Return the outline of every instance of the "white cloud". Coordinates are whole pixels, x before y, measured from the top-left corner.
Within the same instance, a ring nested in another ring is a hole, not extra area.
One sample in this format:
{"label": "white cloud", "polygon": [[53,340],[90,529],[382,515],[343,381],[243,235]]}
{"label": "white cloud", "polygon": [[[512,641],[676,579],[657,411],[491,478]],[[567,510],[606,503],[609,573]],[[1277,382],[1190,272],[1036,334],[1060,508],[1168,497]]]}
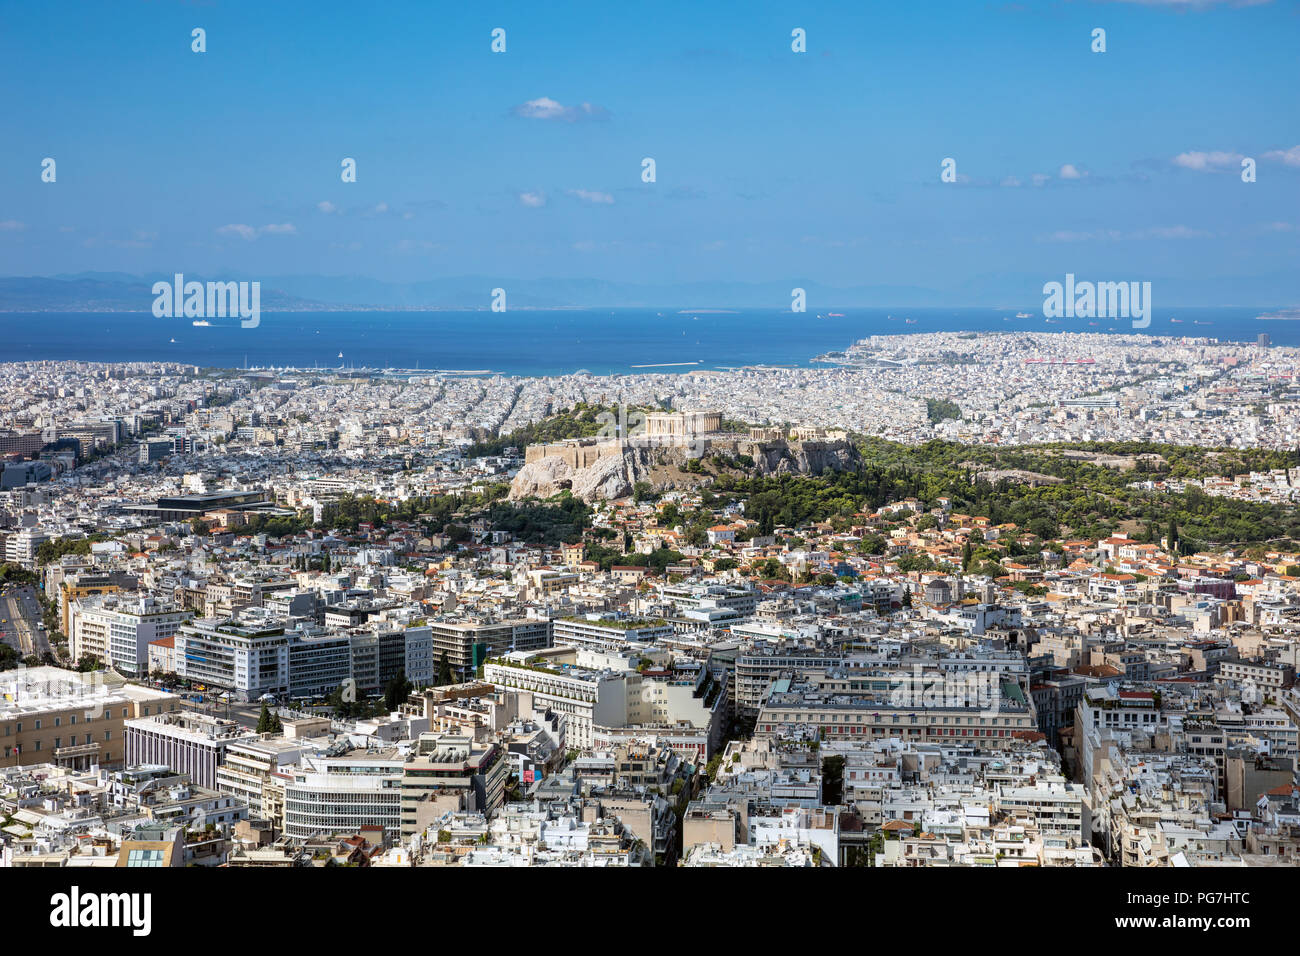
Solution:
{"label": "white cloud", "polygon": [[0,221],[0,232],[7,231],[21,231],[26,228],[26,224],[16,220]]}
{"label": "white cloud", "polygon": [[1031,181],[1034,186],[1044,186],[1051,178],[1049,174],[1036,173],[1031,177]]}
{"label": "white cloud", "polygon": [[612,195],[604,192],[579,189],[571,189],[567,191],[568,195],[572,196],[586,202],[594,204],[614,204],[614,199]]}
{"label": "white cloud", "polygon": [[515,116],[528,119],[549,120],[557,120],[570,123],[588,119],[605,119],[609,113],[602,107],[586,102],[573,106],[566,106],[553,99],[543,96],[515,106],[511,111]]}
{"label": "white cloud", "polygon": [[1300,167],[1300,144],[1285,150],[1274,150],[1268,151],[1263,154],[1263,158],[1270,161],[1277,161],[1289,166],[1295,166]]}
{"label": "white cloud", "polygon": [[246,241],[253,241],[261,235],[297,235],[296,226],[290,223],[282,224],[268,224],[259,228],[243,224],[228,224],[217,229],[218,235],[241,238]]}
{"label": "white cloud", "polygon": [[257,237],[257,231],[254,227],[244,224],[229,224],[220,227],[216,230],[219,235],[228,236],[236,236],[243,239],[251,241]]}
{"label": "white cloud", "polygon": [[518,199],[521,204],[528,208],[539,208],[545,206],[546,200],[544,194],[537,192],[523,192],[518,194]]}
{"label": "white cloud", "polygon": [[1221,151],[1189,151],[1177,155],[1172,161],[1176,166],[1197,171],[1208,172],[1220,171],[1240,166],[1243,155],[1235,152]]}
{"label": "white cloud", "polygon": [[358,215],[363,218],[370,218],[384,215],[390,212],[395,212],[386,201],[382,201],[372,206],[362,207],[354,206],[345,211],[330,201],[322,201],[316,204],[316,208],[323,214],[337,214],[343,216],[353,216]]}
{"label": "white cloud", "polygon": [[1115,230],[1102,230],[1090,232],[1084,232],[1061,230],[1050,234],[1045,237],[1047,241],[1058,242],[1074,242],[1104,240],[1118,240],[1124,238],[1123,234]]}
{"label": "white cloud", "polygon": [[526,102],[515,107],[513,111],[516,115],[524,118],[543,119],[553,119],[563,117],[565,109],[560,103],[547,97],[541,97]]}
{"label": "white cloud", "polygon": [[1072,164],[1065,164],[1060,167],[1058,176],[1063,180],[1076,180],[1084,178],[1088,175],[1086,172],[1081,172],[1077,167]]}
{"label": "white cloud", "polygon": [[1043,237],[1047,242],[1120,241],[1129,241],[1153,239],[1185,239],[1210,238],[1213,234],[1203,230],[1194,229],[1185,225],[1176,225],[1165,227],[1152,227],[1128,233],[1112,229],[1107,230],[1079,231],[1060,230]]}
{"label": "white cloud", "polygon": [[1211,238],[1213,234],[1207,231],[1192,228],[1185,225],[1178,225],[1169,227],[1152,227],[1134,234],[1133,238],[1182,239]]}
{"label": "white cloud", "polygon": [[[1189,151],[1181,153],[1173,158],[1172,163],[1179,167],[1202,172],[1218,172],[1238,169],[1245,158],[1244,154],[1233,151],[1218,150],[1214,151]],[[1262,154],[1262,160],[1276,162],[1293,167],[1300,167],[1300,144],[1286,149],[1269,150]]]}

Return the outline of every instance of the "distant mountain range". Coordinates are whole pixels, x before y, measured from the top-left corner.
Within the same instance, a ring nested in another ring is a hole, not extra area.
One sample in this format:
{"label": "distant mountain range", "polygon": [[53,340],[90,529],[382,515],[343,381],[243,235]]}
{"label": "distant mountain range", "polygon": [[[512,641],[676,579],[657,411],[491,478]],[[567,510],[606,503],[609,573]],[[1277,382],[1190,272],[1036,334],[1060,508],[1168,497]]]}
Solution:
{"label": "distant mountain range", "polygon": [[[155,296],[152,292],[153,283],[161,278],[171,282],[172,276],[141,277],[122,274],[89,273],[73,276],[0,278],[0,312],[151,312]],[[264,285],[261,292],[260,308],[267,311],[316,311],[328,309],[329,305],[300,298]],[[204,277],[187,275],[186,280],[207,281]]]}
{"label": "distant mountain range", "polygon": [[[867,285],[835,287],[805,279],[753,282],[630,283],[593,279],[507,279],[485,276],[465,276],[396,283],[356,276],[261,276],[261,308],[265,311],[296,311],[488,309],[493,288],[505,288],[509,309],[604,308],[789,309],[792,288],[804,288],[809,312],[838,307],[953,307],[1030,308],[1042,303],[1042,283],[1061,280],[1062,275],[1006,274],[981,276],[959,284],[951,291],[908,285]],[[0,277],[0,312],[148,312],[152,309],[154,281],[172,281],[172,275],[139,276],[120,273],[84,273],[43,277]],[[1261,276],[1180,280],[1151,278],[1156,308],[1195,306],[1287,307],[1300,303],[1300,273],[1281,273]],[[250,278],[245,276],[207,276],[186,273],[187,282]],[[1116,281],[1126,276],[1079,276]]]}

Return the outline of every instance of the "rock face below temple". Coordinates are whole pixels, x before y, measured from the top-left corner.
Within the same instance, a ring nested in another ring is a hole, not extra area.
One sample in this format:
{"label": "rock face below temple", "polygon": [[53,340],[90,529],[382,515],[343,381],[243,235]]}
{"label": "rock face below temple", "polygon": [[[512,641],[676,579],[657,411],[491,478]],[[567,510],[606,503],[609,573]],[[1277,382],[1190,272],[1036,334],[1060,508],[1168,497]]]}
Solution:
{"label": "rock face below temple", "polygon": [[565,490],[586,501],[613,500],[631,496],[636,482],[647,482],[658,492],[693,488],[712,480],[715,464],[709,464],[707,473],[692,473],[685,469],[690,457],[710,458],[716,454],[731,462],[753,460],[752,468],[747,463],[728,466],[757,475],[817,475],[856,468],[860,459],[856,448],[850,441],[756,441],[740,439],[683,445],[583,445],[571,450],[547,446],[548,454],[532,454],[513,480],[509,497],[513,500],[550,497]]}

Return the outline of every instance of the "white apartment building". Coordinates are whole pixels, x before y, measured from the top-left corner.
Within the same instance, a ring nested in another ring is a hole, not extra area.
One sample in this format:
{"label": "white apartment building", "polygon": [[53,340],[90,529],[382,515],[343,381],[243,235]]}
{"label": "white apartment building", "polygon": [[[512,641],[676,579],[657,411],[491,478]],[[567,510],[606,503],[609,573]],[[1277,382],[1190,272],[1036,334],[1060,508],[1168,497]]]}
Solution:
{"label": "white apartment building", "polygon": [[662,620],[617,620],[593,616],[589,618],[570,617],[554,619],[552,623],[554,644],[600,651],[614,651],[630,642],[650,643],[671,638],[674,633],[671,625]]}
{"label": "white apartment building", "polygon": [[515,651],[529,651],[552,646],[551,621],[520,618],[507,620],[486,622],[468,620],[434,621],[429,624],[432,644],[431,656],[435,669],[444,657],[453,671],[462,675],[471,674],[486,658]]}
{"label": "white apartment building", "polygon": [[360,693],[381,693],[391,680],[403,676],[417,686],[432,684],[434,675],[432,630],[427,625],[401,629],[376,624],[373,628],[350,634],[351,675]]}
{"label": "white apartment building", "polygon": [[72,604],[70,614],[70,650],[74,661],[91,654],[127,677],[146,677],[149,671],[149,644],[154,641],[173,636],[181,625],[193,617],[192,613],[148,596],[127,598],[113,593],[95,598],[80,599]]}
{"label": "white apartment building", "polygon": [[536,704],[566,715],[568,746],[586,751],[608,743],[618,730],[635,728],[650,733],[668,733],[676,728],[707,759],[719,743],[727,703],[726,690],[701,664],[674,669],[637,668],[640,658],[638,652],[610,653],[561,647],[539,652],[516,652],[485,663],[484,679],[504,689],[532,692]]}
{"label": "white apartment building", "polygon": [[1084,781],[1088,788],[1092,787],[1101,762],[1116,743],[1128,744],[1134,734],[1149,735],[1168,727],[1168,721],[1163,719],[1153,693],[1119,691],[1112,687],[1107,686],[1088,690],[1076,708],[1074,725],[1078,736],[1079,755]]}
{"label": "white apartment building", "polygon": [[1233,660],[1223,660],[1219,662],[1218,675],[1222,680],[1242,683],[1251,682],[1263,690],[1274,692],[1279,691],[1294,682],[1295,669],[1289,665],[1272,662]]}
{"label": "white apartment building", "polygon": [[41,544],[51,539],[49,535],[32,529],[22,529],[8,535],[4,541],[4,558],[6,563],[16,564],[28,570],[34,570],[36,566],[37,552]]}
{"label": "white apartment building", "polygon": [[395,841],[401,839],[401,791],[405,759],[395,748],[355,750],[322,757],[304,757],[285,786],[284,801],[284,833],[293,839],[304,840],[319,834],[354,834],[364,825],[383,826],[386,836]]}
{"label": "white apartment building", "polygon": [[285,695],[289,687],[289,638],[283,626],[254,626],[230,619],[202,618],[183,624],[175,634],[175,651],[177,675],[203,685],[229,689],[241,700],[254,700],[266,693]]}
{"label": "white apartment building", "polygon": [[753,617],[757,606],[757,592],[751,589],[720,585],[670,585],[661,588],[659,593],[665,599],[671,602],[680,611],[713,608],[724,608],[734,611],[743,618]]}
{"label": "white apartment building", "polygon": [[1084,812],[1084,789],[1080,785],[1063,782],[1049,782],[1032,786],[999,788],[996,800],[997,809],[1020,819],[1028,818],[1035,823],[1045,839],[1058,838],[1072,840],[1076,846],[1088,840],[1087,816]]}
{"label": "white apartment building", "polygon": [[431,684],[435,677],[436,663],[434,659],[432,629],[427,625],[406,628],[404,633],[405,645],[405,678],[416,686],[425,686]]}
{"label": "white apartment building", "polygon": [[277,822],[283,807],[283,790],[285,779],[308,749],[303,742],[285,738],[247,738],[227,744],[223,763],[216,769],[216,789],[236,796],[245,802],[253,814]]}
{"label": "white apartment building", "polygon": [[352,677],[352,661],[351,638],[345,633],[296,630],[290,632],[289,655],[290,699],[315,698],[327,697]]}
{"label": "white apartment building", "polygon": [[[569,745],[580,750],[593,747],[593,726],[621,726],[629,714],[628,675],[625,671],[579,667],[574,662],[574,651],[555,654],[532,651],[516,651],[484,663],[484,679],[497,686],[510,690],[532,692],[536,702],[566,716]],[[639,694],[637,694],[636,722],[640,723]],[[632,671],[638,682],[640,675]]]}

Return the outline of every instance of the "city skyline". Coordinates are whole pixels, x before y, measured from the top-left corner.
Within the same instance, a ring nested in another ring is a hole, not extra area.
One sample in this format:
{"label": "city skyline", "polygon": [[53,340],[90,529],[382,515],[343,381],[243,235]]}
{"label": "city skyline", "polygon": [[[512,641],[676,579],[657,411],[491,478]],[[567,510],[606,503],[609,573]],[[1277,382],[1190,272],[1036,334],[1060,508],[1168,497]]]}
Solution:
{"label": "city skyline", "polygon": [[[21,931],[83,929],[165,940],[183,949],[298,939],[372,949],[390,928],[463,925],[477,947],[522,933],[474,898],[472,870],[562,869],[624,889],[640,870],[808,868],[925,890],[952,879],[954,928],[1006,934],[1008,889],[1036,871],[1070,902],[1035,907],[1081,943],[1139,928],[1231,933],[1288,925],[1286,874],[1300,859],[1300,0],[936,0],[930,3],[480,4],[79,0],[0,12],[0,730],[0,871],[23,869],[10,902]],[[379,868],[384,912],[320,888],[310,870]],[[248,879],[274,881],[278,894],[201,933],[224,902],[250,900]],[[546,925],[582,917],[601,896],[548,905]],[[471,891],[429,917],[429,881]],[[750,920],[764,935],[808,920]]]}

